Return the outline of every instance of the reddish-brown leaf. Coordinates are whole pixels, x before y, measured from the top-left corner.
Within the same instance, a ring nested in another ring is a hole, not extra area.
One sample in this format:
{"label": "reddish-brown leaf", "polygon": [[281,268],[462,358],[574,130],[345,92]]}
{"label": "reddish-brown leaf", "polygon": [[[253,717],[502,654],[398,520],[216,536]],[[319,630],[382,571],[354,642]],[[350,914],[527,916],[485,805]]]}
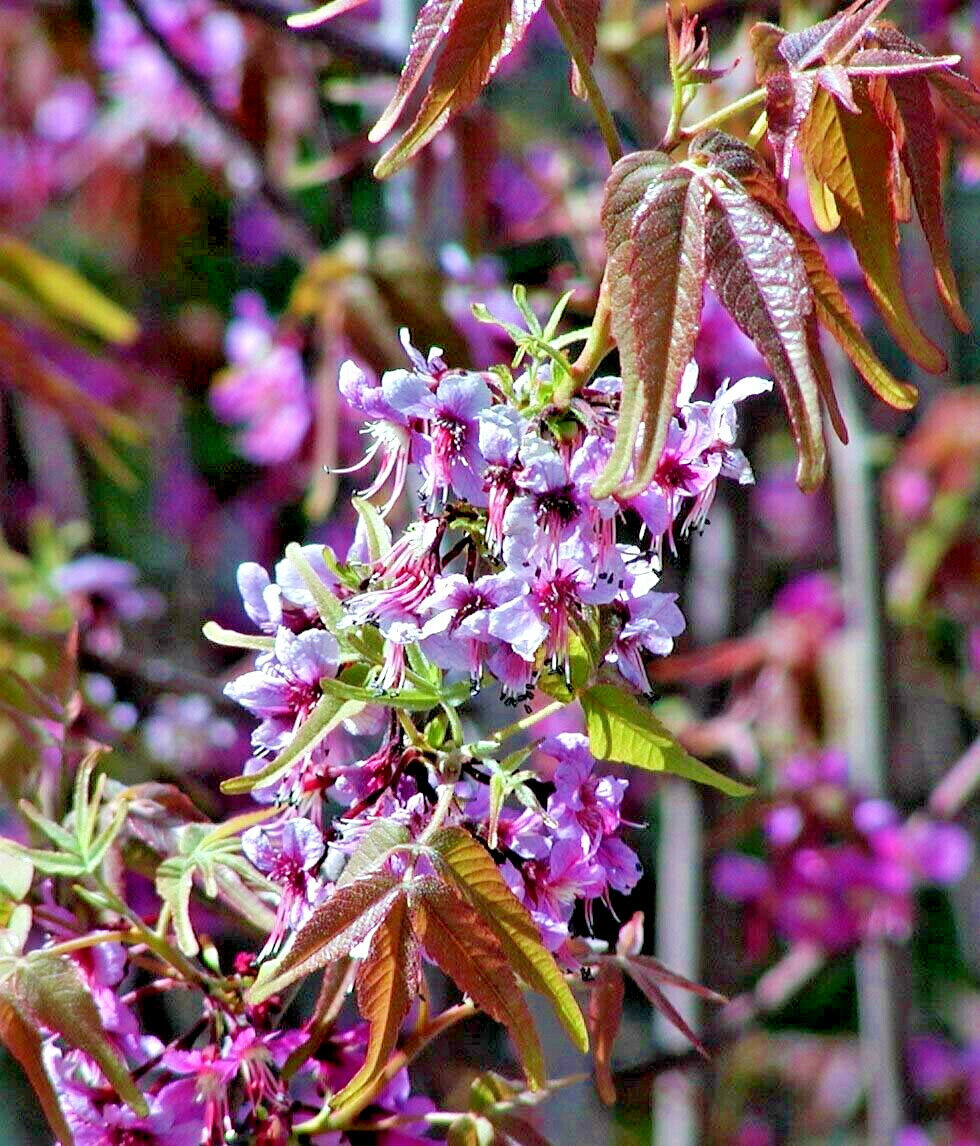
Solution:
{"label": "reddish-brown leaf", "polygon": [[486,848],[463,828],[448,828],[437,833],[430,842],[435,862],[448,882],[454,883],[497,937],[513,970],[528,986],[549,998],[561,1023],[577,1048],[584,1053],[588,1050],[588,1036],[580,1008],[552,954],[541,944],[539,931],[529,913],[511,892]]}
{"label": "reddish-brown leaf", "polygon": [[499,941],[470,904],[436,880],[424,879],[416,882],[411,892],[412,926],[426,953],[457,986],[491,1017],[506,1026],[518,1049],[529,1088],[540,1089],[546,1074],[540,1040],[517,981]]}
{"label": "reddish-brown leaf", "polygon": [[370,134],[371,141],[378,141],[389,133],[429,64],[435,59],[433,74],[421,106],[407,132],[378,162],[374,172],[380,179],[392,174],[437,134],[451,117],[472,103],[492,77],[500,63],[522,40],[542,0],[435,0],[430,0],[420,14],[401,81],[392,101]]}
{"label": "reddish-brown leaf", "polygon": [[648,151],[631,153],[616,163],[606,183],[601,215],[607,249],[607,271],[613,332],[618,345],[623,386],[615,443],[606,468],[593,486],[593,496],[601,497],[610,495],[623,480],[631,464],[642,417],[643,389],[636,354],[636,332],[630,319],[632,289],[628,272],[632,255],[630,239],[633,219],[652,181],[669,166],[669,158],[660,152]]}
{"label": "reddish-brown leaf", "polygon": [[376,1079],[396,1046],[400,1028],[417,993],[420,968],[416,941],[411,928],[407,894],[400,890],[392,902],[385,917],[378,926],[372,938],[368,955],[359,969],[356,980],[356,996],[360,1015],[370,1023],[370,1032],[364,1062],[357,1073],[330,1102],[335,1107],[340,1107],[350,1102]]}
{"label": "reddish-brown leaf", "polygon": [[931,253],[937,291],[951,321],[963,332],[969,331],[971,323],[960,303],[943,222],[939,135],[927,77],[920,75],[893,75],[873,79],[868,86],[869,98],[882,121],[887,124],[897,142],[900,159],[908,178],[917,213]]}
{"label": "reddish-brown leaf", "polygon": [[652,968],[643,962],[641,957],[620,960],[620,963],[652,1005],[680,1031],[705,1058],[709,1057],[706,1049],[677,1009],[660,989],[659,982],[663,980],[660,970]]}
{"label": "reddish-brown leaf", "polygon": [[612,960],[602,960],[591,988],[588,1009],[589,1028],[593,1050],[594,1070],[593,1075],[597,1094],[603,1103],[610,1106],[616,1103],[616,1093],[612,1070],[612,1056],[613,1046],[621,1024],[624,994],[623,976],[619,967]]}
{"label": "reddish-brown leaf", "polygon": [[709,211],[707,253],[708,281],[724,306],[765,359],[782,391],[798,453],[797,480],[802,489],[814,489],[822,479],[826,463],[820,413],[820,383],[810,355],[815,350],[808,335],[808,318],[814,311],[814,301],[802,260],[787,230],[734,181],[718,181],[712,183],[712,205]]}
{"label": "reddish-brown leaf", "polygon": [[0,992],[0,1042],[17,1061],[27,1076],[52,1131],[63,1146],[72,1146],[73,1137],[62,1112],[52,1084],[42,1064],[41,1051],[42,1041],[38,1029],[19,1001],[5,992]]}
{"label": "reddish-brown leaf", "polygon": [[[802,225],[779,193],[770,175],[756,156],[753,166],[742,171],[739,179],[750,194],[773,212],[790,234],[802,259],[815,299],[817,317],[837,341],[870,387],[882,400],[898,409],[911,409],[917,401],[918,393],[915,387],[894,378],[877,357],[855,318],[846,297],[829,267],[817,242]],[[837,407],[824,395],[832,416]],[[835,419],[835,428],[844,441],[846,437]]]}
{"label": "reddish-brown leaf", "polygon": [[699,326],[706,269],[705,257],[707,192],[701,177],[684,167],[675,167],[653,181],[633,218],[630,234],[630,257],[628,269],[630,288],[629,320],[633,327],[638,378],[643,387],[642,444],[635,461],[635,474],[620,490],[622,497],[631,497],[648,489],[663,451],[683,374],[693,355]]}
{"label": "reddish-brown leaf", "polygon": [[856,116],[842,111],[833,97],[819,89],[800,135],[805,165],[834,196],[841,219],[860,262],[868,288],[890,332],[906,352],[930,372],[941,372],[946,366],[944,355],[919,328],[905,298],[899,262],[897,225],[891,192],[893,149],[892,135],[868,102],[867,92],[856,87],[856,97],[862,113]]}
{"label": "reddish-brown leaf", "polygon": [[337,889],[316,909],[295,935],[291,944],[279,958],[263,967],[255,983],[247,993],[248,1001],[255,1006],[298,979],[323,967],[339,957],[348,955],[353,947],[367,936],[385,916],[400,892],[401,880],[385,871],[379,871]]}

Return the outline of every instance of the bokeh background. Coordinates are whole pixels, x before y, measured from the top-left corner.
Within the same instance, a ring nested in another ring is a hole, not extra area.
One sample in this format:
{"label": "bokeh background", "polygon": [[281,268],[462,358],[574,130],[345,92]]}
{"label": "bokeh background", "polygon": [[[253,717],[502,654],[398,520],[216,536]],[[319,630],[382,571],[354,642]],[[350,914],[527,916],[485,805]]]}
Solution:
{"label": "bokeh background", "polygon": [[[347,545],[360,474],[331,474],[358,461],[364,441],[336,391],[338,364],[351,356],[376,373],[401,363],[400,327],[454,364],[482,367],[510,357],[507,339],[472,316],[472,302],[512,319],[511,283],[522,282],[542,315],[569,289],[571,326],[588,323],[604,255],[597,213],[608,164],[585,107],[570,94],[562,50],[544,20],[484,96],[402,174],[379,186],[365,133],[391,94],[415,16],[412,0],[373,0],[349,16],[301,34],[287,29],[279,0],[0,0],[0,663],[47,690],[78,688],[74,730],[114,746],[109,769],[124,780],[173,779],[211,816],[223,811],[216,785],[248,756],[248,724],[221,691],[237,662],[202,639],[203,620],[242,627],[234,570],[246,559],[272,566],[289,540]],[[540,1109],[540,1131],[554,1143],[874,1143],[876,1109],[901,1104],[905,1146],[977,1143],[980,1112],[979,894],[969,841],[976,836],[980,680],[980,397],[976,338],[954,333],[938,312],[921,235],[904,229],[905,282],[924,326],[949,356],[949,373],[933,379],[902,359],[877,326],[849,250],[832,235],[825,246],[883,360],[922,389],[920,408],[906,416],[870,402],[834,362],[853,442],[835,453],[827,488],[805,497],[793,485],[793,450],[777,399],[756,402],[741,431],[757,484],[720,492],[705,534],[681,541],[664,581],[681,594],[689,630],[659,669],[658,708],[694,752],[758,784],[760,797],[737,803],[709,792],[634,778],[629,816],[647,875],[619,919],[644,911],[647,952],[735,1000],[723,1010],[671,994],[711,1052],[703,1061],[631,985],[614,1061],[619,1105],[603,1107],[587,1080],[570,1085]],[[668,113],[662,5],[606,0],[599,74],[626,138],[647,147],[661,136]],[[955,138],[944,156],[947,223],[965,307],[980,320],[979,156]],[[732,65],[703,111],[753,87],[745,30],[756,19],[813,20],[821,5],[700,3],[718,65]],[[491,1026],[471,1025],[435,1046],[412,1075],[419,1087],[450,1103],[482,1062],[507,1063],[510,1049]],[[890,14],[936,50],[960,52],[976,74],[976,7],[968,3],[893,3]],[[709,298],[697,358],[706,395],[725,378],[764,371],[750,346]],[[48,1136],[17,1067],[0,1052],[0,1142],[42,1143]],[[0,780],[12,809],[40,752],[5,692],[0,717]],[[554,1074],[582,1071],[542,1013]],[[619,923],[607,913],[595,921],[596,935],[614,939]]]}

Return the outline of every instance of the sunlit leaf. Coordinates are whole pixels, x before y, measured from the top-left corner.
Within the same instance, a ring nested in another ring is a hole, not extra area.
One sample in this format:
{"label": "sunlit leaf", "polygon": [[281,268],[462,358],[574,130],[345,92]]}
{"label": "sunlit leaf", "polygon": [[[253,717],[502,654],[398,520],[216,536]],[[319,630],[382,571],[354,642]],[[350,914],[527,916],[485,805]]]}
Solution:
{"label": "sunlit leaf", "polygon": [[528,986],[549,998],[559,1019],[575,1046],[584,1053],[588,1050],[588,1036],[581,1010],[553,956],[541,943],[539,931],[528,912],[508,888],[490,854],[475,838],[462,828],[448,828],[437,833],[429,843],[441,868],[496,935],[512,968]]}
{"label": "sunlit leaf", "polygon": [[411,836],[407,827],[389,820],[375,820],[359,840],[357,846],[349,858],[337,883],[338,888],[344,886],[367,874],[380,864],[394,849],[410,842]]}
{"label": "sunlit leaf", "polygon": [[417,880],[411,894],[413,930],[428,955],[455,984],[492,1018],[506,1026],[519,1052],[529,1087],[539,1090],[546,1076],[541,1044],[532,1018],[500,942],[473,907],[435,879]]}
{"label": "sunlit leaf", "polygon": [[869,291],[892,335],[908,354],[926,369],[936,373],[945,369],[945,357],[920,329],[908,305],[902,283],[898,251],[898,235],[890,195],[892,164],[892,136],[869,105],[866,91],[856,93],[861,115],[844,112],[830,95],[821,89],[815,94],[812,110],[799,135],[806,165],[833,194],[843,225],[859,259]]}
{"label": "sunlit leaf", "polygon": [[752,792],[751,788],[720,773],[689,755],[651,711],[650,705],[618,685],[601,683],[585,691],[580,698],[585,717],[590,750],[596,759],[622,762],[655,772],[666,772],[715,787],[730,796],[745,796]]}
{"label": "sunlit leaf", "polygon": [[399,892],[401,880],[385,871],[378,871],[334,890],[326,901],[317,908],[295,934],[290,945],[282,955],[271,963],[264,965],[255,983],[247,994],[248,1001],[254,1006],[297,980],[325,966],[333,960],[349,954],[351,949],[368,935],[386,915]]}
{"label": "sunlit leaf", "polygon": [[368,954],[356,976],[356,994],[359,1013],[371,1026],[363,1064],[355,1075],[340,1092],[331,1098],[331,1105],[338,1109],[352,1101],[373,1083],[395,1048],[400,1028],[417,993],[420,967],[416,941],[412,930],[407,896],[402,891],[392,901],[388,911],[372,937]]}

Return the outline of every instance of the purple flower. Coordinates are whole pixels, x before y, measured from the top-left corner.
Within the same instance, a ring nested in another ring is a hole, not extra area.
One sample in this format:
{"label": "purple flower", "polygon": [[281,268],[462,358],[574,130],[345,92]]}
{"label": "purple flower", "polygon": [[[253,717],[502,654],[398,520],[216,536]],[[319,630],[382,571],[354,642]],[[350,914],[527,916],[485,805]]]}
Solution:
{"label": "purple flower", "polygon": [[618,831],[620,823],[620,806],[628,786],[628,781],[610,776],[593,776],[595,761],[589,750],[587,738],[581,734],[563,733],[547,739],[541,744],[541,751],[556,758],[558,762],[553,779],[555,791],[548,801],[547,812],[558,824],[558,834],[578,839],[589,855],[594,855],[604,838]]}
{"label": "purple flower", "polygon": [[339,650],[336,639],[327,631],[312,629],[298,635],[281,626],[277,633],[274,651],[260,654],[256,661],[256,668],[225,685],[225,694],[264,721],[253,734],[253,745],[275,752],[285,746],[296,727],[305,720],[320,697],[320,681],[325,677],[335,675],[338,665]]}
{"label": "purple flower", "polygon": [[242,834],[241,843],[244,854],[255,867],[280,887],[281,892],[276,921],[266,945],[267,950],[274,948],[288,929],[296,929],[301,925],[321,888],[312,873],[325,853],[324,837],[309,819],[295,817],[277,824],[256,826]]}
{"label": "purple flower", "polygon": [[399,377],[385,376],[384,389],[393,406],[401,412],[422,420],[426,426],[430,453],[421,461],[424,478],[423,492],[441,499],[456,495],[474,505],[484,505],[483,484],[484,460],[480,452],[478,416],[491,405],[491,393],[484,378],[477,374],[447,373],[439,379],[434,392],[422,377],[404,372]]}
{"label": "purple flower", "polygon": [[236,440],[241,453],[251,461],[264,465],[274,465],[293,458],[298,453],[313,420],[302,358],[297,346],[279,336],[261,298],[252,292],[244,292],[235,299],[236,316],[229,324],[226,336],[226,349],[231,365],[216,378],[211,390],[210,401],[215,415],[224,422],[247,424]]}
{"label": "purple flower", "polygon": [[675,637],[684,631],[686,621],[676,603],[677,595],[653,592],[651,587],[659,581],[655,574],[647,573],[636,576],[630,588],[630,595],[621,605],[621,624],[615,639],[606,655],[607,662],[616,665],[622,676],[641,692],[649,692],[650,686],[642,656],[642,650],[657,656],[664,656],[672,651]]}
{"label": "purple flower", "polygon": [[486,576],[472,582],[458,573],[437,578],[432,594],[422,604],[421,613],[426,619],[421,629],[421,642],[423,649],[433,662],[445,669],[460,669],[468,672],[473,679],[478,681],[492,643],[489,625],[492,610],[520,593],[524,582],[512,575]]}
{"label": "purple flower", "polygon": [[493,610],[489,625],[490,634],[507,643],[514,652],[527,661],[533,662],[539,649],[544,648],[544,658],[554,666],[565,663],[574,623],[588,606],[610,603],[620,587],[604,579],[594,580],[594,562],[579,543],[563,544],[547,567],[537,568],[526,582],[523,593]]}
{"label": "purple flower", "polygon": [[504,523],[506,512],[517,492],[518,453],[529,432],[529,423],[513,408],[500,405],[484,410],[479,416],[479,448],[484,460],[484,490],[487,502],[487,543],[494,554],[501,554],[504,538]]}

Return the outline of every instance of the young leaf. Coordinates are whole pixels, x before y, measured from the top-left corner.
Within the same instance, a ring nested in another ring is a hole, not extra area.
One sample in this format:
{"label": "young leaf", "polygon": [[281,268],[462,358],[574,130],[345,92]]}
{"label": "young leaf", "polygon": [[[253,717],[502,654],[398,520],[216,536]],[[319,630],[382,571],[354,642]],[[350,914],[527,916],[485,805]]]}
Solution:
{"label": "young leaf", "polygon": [[335,890],[325,902],[315,909],[309,918],[296,933],[290,946],[278,959],[262,968],[256,982],[247,993],[247,1001],[255,1006],[290,984],[350,952],[351,948],[367,936],[386,915],[399,892],[401,881],[386,871],[378,871]]}
{"label": "young leaf", "polygon": [[361,1091],[370,1086],[385,1065],[396,1045],[399,1031],[418,989],[420,966],[416,941],[412,931],[407,895],[401,890],[393,900],[387,914],[372,936],[369,953],[359,969],[356,980],[356,994],[359,1013],[371,1025],[364,1063],[355,1075],[340,1092],[331,1098],[331,1105],[337,1109],[354,1100]]}
{"label": "young leaf", "polygon": [[410,842],[411,836],[407,827],[388,820],[375,820],[361,838],[356,848],[349,858],[337,883],[337,887],[342,887],[367,874],[380,864],[394,849]]}
{"label": "young leaf", "polygon": [[549,998],[558,1018],[576,1047],[584,1054],[588,1049],[588,1036],[581,1010],[553,956],[541,944],[539,931],[527,911],[508,888],[490,854],[475,838],[462,828],[446,828],[437,833],[430,842],[439,870],[465,897],[498,939],[512,969],[533,989]]}
{"label": "young leaf", "polygon": [[602,222],[607,248],[607,280],[609,284],[613,333],[618,344],[623,385],[615,442],[606,468],[593,485],[592,493],[595,498],[607,497],[620,485],[632,462],[634,449],[641,423],[643,400],[643,380],[639,372],[636,344],[637,333],[630,318],[632,291],[629,269],[632,255],[630,241],[633,217],[644,199],[651,182],[669,166],[669,158],[658,151],[631,153],[616,163],[606,183],[602,208]]}
{"label": "young leaf", "polygon": [[351,503],[358,515],[360,524],[363,528],[367,542],[368,552],[371,562],[375,563],[386,557],[392,545],[392,535],[390,529],[374,505],[358,497],[352,497]]}
{"label": "young leaf", "polygon": [[590,749],[595,759],[616,761],[636,766],[649,771],[663,771],[715,787],[731,797],[751,794],[751,788],[718,772],[689,755],[653,714],[648,705],[618,685],[602,683],[593,686],[581,695],[580,700],[585,716]]}
{"label": "young leaf", "polygon": [[707,193],[702,180],[685,167],[675,167],[652,182],[631,223],[629,272],[630,290],[629,320],[635,329],[636,366],[644,389],[642,446],[634,478],[621,486],[620,495],[627,498],[643,492],[650,486],[662,453],[684,371],[692,358],[699,327],[706,267],[705,258]]}
{"label": "young leaf", "polygon": [[709,1057],[707,1051],[678,1010],[669,1000],[659,986],[659,974],[638,958],[618,960],[653,1006],[663,1014],[692,1044],[704,1058]]}
{"label": "young leaf", "polygon": [[98,1010],[74,963],[66,957],[45,955],[40,953],[21,961],[14,978],[14,991],[39,1022],[95,1061],[123,1101],[141,1116],[146,1116],[148,1109],[145,1099],[133,1081],[124,1063],[106,1036]]}
{"label": "young leaf", "polygon": [[431,60],[438,55],[428,89],[413,123],[403,137],[378,162],[374,172],[378,178],[384,178],[396,171],[440,130],[450,118],[470,105],[493,76],[499,64],[522,40],[542,0],[429,0],[420,13],[401,80],[393,99],[368,137],[375,143],[389,133]]}
{"label": "young leaf", "polygon": [[225,629],[213,621],[207,621],[202,628],[202,632],[205,638],[213,643],[227,647],[265,651],[275,649],[275,638],[271,636],[252,634],[243,634]]}
{"label": "young leaf", "polygon": [[954,276],[942,215],[942,183],[938,126],[931,100],[928,79],[921,75],[888,74],[887,78],[874,78],[868,85],[869,98],[883,122],[887,124],[898,144],[901,163],[908,177],[919,220],[931,253],[937,291],[951,321],[962,332],[969,332],[971,323],[961,305]]}
{"label": "young leaf", "polygon": [[754,168],[740,173],[740,181],[753,198],[765,205],[779,220],[792,237],[803,263],[815,300],[817,317],[839,344],[872,390],[884,401],[895,408],[905,410],[913,408],[918,398],[918,391],[914,386],[894,378],[877,357],[855,318],[845,295],[829,267],[819,245],[802,225],[782,198],[765,168],[756,159]]}
{"label": "young leaf", "polygon": [[603,1103],[610,1106],[616,1103],[616,1093],[611,1066],[613,1045],[621,1024],[624,994],[624,984],[622,972],[613,962],[607,960],[601,963],[591,988],[588,1009],[589,1028],[593,1046],[594,1078],[597,1094]]}
{"label": "young leaf", "polygon": [[324,624],[330,631],[334,631],[345,615],[341,603],[317,574],[306,557],[301,546],[294,542],[287,545],[285,552],[287,558],[295,568],[313,597],[320,617]]}
{"label": "young leaf", "polygon": [[814,177],[833,194],[842,223],[857,254],[869,291],[893,337],[908,354],[930,372],[938,373],[946,368],[945,357],[920,329],[906,301],[899,264],[897,223],[889,189],[892,185],[892,136],[868,102],[867,92],[856,86],[855,95],[860,111],[858,116],[842,110],[834,98],[822,89],[817,92],[800,137],[805,164]]}
{"label": "young leaf", "polygon": [[57,1096],[47,1073],[42,1064],[42,1043],[39,1031],[19,1000],[4,989],[0,987],[0,1042],[19,1063],[30,1083],[52,1131],[62,1146],[72,1146],[73,1138],[60,1107]]}
{"label": "young leaf", "polygon": [[452,893],[449,888],[435,880],[425,879],[417,881],[411,895],[413,930],[428,955],[455,984],[492,1018],[506,1026],[518,1049],[529,1088],[539,1090],[546,1076],[541,1044],[531,1016],[507,958],[495,935],[470,904]]}
{"label": "young leaf", "polygon": [[708,225],[708,281],[727,311],[764,357],[782,391],[798,451],[797,482],[804,491],[814,488],[821,482],[826,464],[819,400],[820,385],[811,354],[817,347],[808,333],[815,305],[803,264],[789,233],[732,179],[718,179],[711,183],[712,201]]}

